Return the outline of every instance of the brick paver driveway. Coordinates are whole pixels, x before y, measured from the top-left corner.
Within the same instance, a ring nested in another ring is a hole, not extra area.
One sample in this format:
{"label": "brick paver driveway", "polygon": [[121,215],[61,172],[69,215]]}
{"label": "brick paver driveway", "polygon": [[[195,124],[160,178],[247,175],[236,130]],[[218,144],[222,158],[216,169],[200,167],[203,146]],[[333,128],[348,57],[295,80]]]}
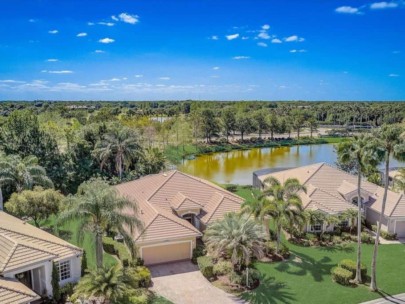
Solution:
{"label": "brick paver driveway", "polygon": [[152,277],[152,286],[151,290],[177,304],[224,304],[245,303],[245,302],[234,297],[215,287],[208,282],[198,269],[198,267],[189,261],[182,261],[179,262],[150,266]]}

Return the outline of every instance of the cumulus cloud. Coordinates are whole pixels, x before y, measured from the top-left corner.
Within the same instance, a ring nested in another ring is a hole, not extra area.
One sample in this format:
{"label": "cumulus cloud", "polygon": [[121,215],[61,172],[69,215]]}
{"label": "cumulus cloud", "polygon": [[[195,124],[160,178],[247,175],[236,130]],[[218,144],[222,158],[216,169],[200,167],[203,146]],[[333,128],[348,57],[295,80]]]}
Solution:
{"label": "cumulus cloud", "polygon": [[257,43],[258,46],[263,47],[267,47],[268,45],[267,44],[263,42],[261,42]]}
{"label": "cumulus cloud", "polygon": [[226,37],[227,40],[233,40],[238,38],[239,36],[239,35],[237,32],[236,34],[228,35]]}
{"label": "cumulus cloud", "polygon": [[249,38],[250,37],[244,36],[240,38],[243,40],[248,40]]}
{"label": "cumulus cloud", "polygon": [[96,50],[93,52],[98,53],[105,53],[105,51],[101,50]]}
{"label": "cumulus cloud", "polygon": [[105,44],[109,44],[114,42],[115,40],[111,38],[107,38],[109,37],[101,39],[100,38],[99,42]]}
{"label": "cumulus cloud", "polygon": [[115,23],[111,22],[98,22],[99,25],[103,25],[111,27],[115,25]]}
{"label": "cumulus cloud", "polygon": [[236,60],[250,59],[250,57],[248,56],[234,56],[233,59]]}
{"label": "cumulus cloud", "polygon": [[270,25],[266,24],[262,26],[262,29],[265,30],[269,30],[270,29]]}
{"label": "cumulus cloud", "polygon": [[144,76],[140,74],[138,74],[134,76],[136,77],[134,78],[142,78]]}
{"label": "cumulus cloud", "polygon": [[83,32],[79,33],[78,32],[77,37],[83,37],[87,36],[87,33]]}
{"label": "cumulus cloud", "polygon": [[90,22],[86,23],[90,26],[92,26],[96,24],[93,22]]}
{"label": "cumulus cloud", "polygon": [[115,21],[119,21],[119,19],[114,15],[112,15],[111,18]]}
{"label": "cumulus cloud", "polygon": [[118,15],[119,20],[123,22],[131,24],[135,24],[139,22],[139,16],[135,15],[131,15],[127,13],[122,13]]}
{"label": "cumulus cloud", "polygon": [[38,20],[34,19],[29,19],[28,22],[33,23],[34,23]]}
{"label": "cumulus cloud", "polygon": [[370,4],[370,9],[381,9],[394,8],[398,7],[398,4],[394,2],[388,2],[382,1],[384,2],[377,2]]}
{"label": "cumulus cloud", "polygon": [[212,68],[214,69],[212,70],[219,70],[221,68],[217,66]]}
{"label": "cumulus cloud", "polygon": [[298,37],[297,35],[294,35],[290,36],[283,39],[287,42],[303,42],[305,39],[301,37]]}
{"label": "cumulus cloud", "polygon": [[277,38],[275,38],[271,40],[271,43],[279,44],[283,42],[279,39]]}
{"label": "cumulus cloud", "polygon": [[387,76],[391,77],[399,77],[400,75],[393,73],[392,73]]}
{"label": "cumulus cloud", "polygon": [[51,58],[46,60],[49,62],[57,62],[60,60],[53,58]]}
{"label": "cumulus cloud", "polygon": [[55,29],[56,30],[49,30],[48,33],[51,34],[55,34],[59,33],[59,31]]}
{"label": "cumulus cloud", "polygon": [[267,32],[263,31],[259,33],[258,36],[258,37],[262,39],[266,39],[266,40],[271,38],[269,34]]}
{"label": "cumulus cloud", "polygon": [[216,35],[214,35],[209,38],[212,40],[219,40],[219,37]]}
{"label": "cumulus cloud", "polygon": [[335,12],[345,14],[358,14],[360,13],[359,9],[354,7],[348,6],[342,6],[335,9]]}
{"label": "cumulus cloud", "polygon": [[298,50],[294,49],[289,51],[291,52],[289,53],[303,53],[308,52],[304,49],[302,49]]}
{"label": "cumulus cloud", "polygon": [[70,70],[43,70],[40,72],[44,73],[55,74],[73,74],[74,72]]}

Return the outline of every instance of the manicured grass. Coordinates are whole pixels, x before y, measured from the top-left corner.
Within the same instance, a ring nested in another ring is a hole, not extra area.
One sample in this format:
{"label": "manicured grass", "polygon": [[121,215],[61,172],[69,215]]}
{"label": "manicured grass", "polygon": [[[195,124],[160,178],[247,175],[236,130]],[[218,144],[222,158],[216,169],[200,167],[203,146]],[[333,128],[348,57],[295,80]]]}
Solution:
{"label": "manicured grass", "polygon": [[155,296],[151,301],[150,303],[153,304],[173,304],[172,302],[163,297],[159,296]]}
{"label": "manicured grass", "polygon": [[[243,298],[253,303],[309,303],[313,304],[320,303],[358,303],[374,299],[386,294],[394,295],[405,292],[405,265],[404,261],[405,253],[405,245],[380,245],[379,250],[379,255],[377,273],[380,293],[374,293],[368,290],[368,282],[355,288],[342,286],[332,281],[330,271],[341,260],[347,258],[355,260],[356,256],[355,243],[346,246],[324,247],[301,247],[288,243],[292,255],[288,261],[275,263],[255,263],[256,268],[263,274],[262,284],[252,292],[243,294]],[[367,266],[369,275],[373,245],[363,245],[363,257],[362,262]]]}
{"label": "manicured grass", "polygon": [[[78,246],[86,251],[88,269],[95,269],[96,265],[95,248],[95,242],[93,236],[89,233],[85,233],[83,240],[78,240],[77,236],[79,223],[78,221],[72,221],[67,223],[61,227],[58,227],[59,238],[60,237],[74,245]],[[104,253],[103,258],[105,266],[109,267],[117,264],[117,259],[110,254]],[[48,220],[41,223],[41,227],[55,228],[55,217],[53,216],[48,219]]]}

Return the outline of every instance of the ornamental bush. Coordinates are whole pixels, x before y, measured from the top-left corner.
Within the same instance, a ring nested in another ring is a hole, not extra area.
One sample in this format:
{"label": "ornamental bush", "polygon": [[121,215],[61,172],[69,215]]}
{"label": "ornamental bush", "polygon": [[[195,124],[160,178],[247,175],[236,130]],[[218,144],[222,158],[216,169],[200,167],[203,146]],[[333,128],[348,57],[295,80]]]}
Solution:
{"label": "ornamental bush", "polygon": [[197,244],[197,246],[193,249],[192,258],[192,262],[195,264],[197,264],[197,258],[205,255],[206,253],[205,247],[203,245],[199,244]]}
{"label": "ornamental bush", "polygon": [[213,269],[213,261],[212,257],[206,256],[202,256],[197,258],[197,263],[200,270],[203,275],[208,279],[212,278],[214,276]]}
{"label": "ornamental bush", "polygon": [[231,262],[223,260],[216,263],[213,267],[213,274],[216,276],[222,275],[226,275],[232,272],[234,268]]}
{"label": "ornamental bush", "polygon": [[[249,268],[248,271],[248,287],[254,287],[260,279],[260,272],[257,270],[253,268]],[[242,280],[241,285],[246,286],[246,283],[247,269],[246,269],[242,272],[241,277],[242,275]]]}
{"label": "ornamental bush", "polygon": [[332,279],[339,284],[347,286],[351,284],[350,281],[352,278],[352,272],[346,269],[339,267],[333,267],[331,271]]}
{"label": "ornamental bush", "polygon": [[366,244],[370,244],[373,243],[373,239],[371,235],[370,234],[366,232],[362,232],[361,235],[361,242]]}
{"label": "ornamental bush", "polygon": [[[357,265],[356,261],[354,261],[349,259],[345,259],[341,261],[340,260],[339,267],[340,267],[349,271],[353,274],[352,275],[351,279],[354,279],[356,275],[356,271]],[[367,267],[363,264],[361,264],[361,274],[363,281],[366,276],[367,274]]]}

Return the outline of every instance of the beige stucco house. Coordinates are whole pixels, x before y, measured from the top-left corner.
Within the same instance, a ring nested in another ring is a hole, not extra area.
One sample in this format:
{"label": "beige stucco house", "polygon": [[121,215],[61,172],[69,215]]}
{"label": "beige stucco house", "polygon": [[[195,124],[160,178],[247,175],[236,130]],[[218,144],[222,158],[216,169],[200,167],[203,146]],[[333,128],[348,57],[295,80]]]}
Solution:
{"label": "beige stucco house", "polygon": [[209,224],[218,219],[228,212],[239,211],[243,199],[238,196],[227,191],[216,185],[209,182],[178,171],[172,171],[164,173],[151,175],[129,182],[115,186],[121,195],[130,199],[137,203],[139,207],[138,214],[145,227],[140,231],[135,231],[133,236],[141,257],[147,265],[190,259],[192,255],[192,251],[196,245],[196,239],[202,236],[202,232]]}
{"label": "beige stucco house", "polygon": [[0,303],[5,304],[21,304],[30,303],[40,299],[40,296],[52,296],[52,287],[51,283],[52,269],[52,263],[56,263],[59,273],[60,278],[59,283],[62,286],[69,282],[75,282],[79,280],[81,275],[81,262],[82,250],[59,238],[10,215],[0,210]]}
{"label": "beige stucco house", "polygon": [[[350,208],[357,208],[357,177],[325,163],[319,163],[291,169],[271,170],[261,170],[253,174],[253,185],[258,188],[263,187],[263,182],[267,177],[272,176],[283,182],[289,178],[297,178],[307,189],[307,193],[301,192],[299,193],[305,209],[319,210],[328,214],[338,214]],[[388,191],[386,207],[382,224],[382,229],[391,233],[397,233],[397,237],[405,237],[405,195],[391,191]],[[384,188],[363,180],[361,188],[361,197],[364,204],[364,213],[368,222],[375,224],[378,222],[382,203]],[[328,229],[333,229],[333,226],[323,227],[317,226],[308,226],[307,230],[312,232]]]}

